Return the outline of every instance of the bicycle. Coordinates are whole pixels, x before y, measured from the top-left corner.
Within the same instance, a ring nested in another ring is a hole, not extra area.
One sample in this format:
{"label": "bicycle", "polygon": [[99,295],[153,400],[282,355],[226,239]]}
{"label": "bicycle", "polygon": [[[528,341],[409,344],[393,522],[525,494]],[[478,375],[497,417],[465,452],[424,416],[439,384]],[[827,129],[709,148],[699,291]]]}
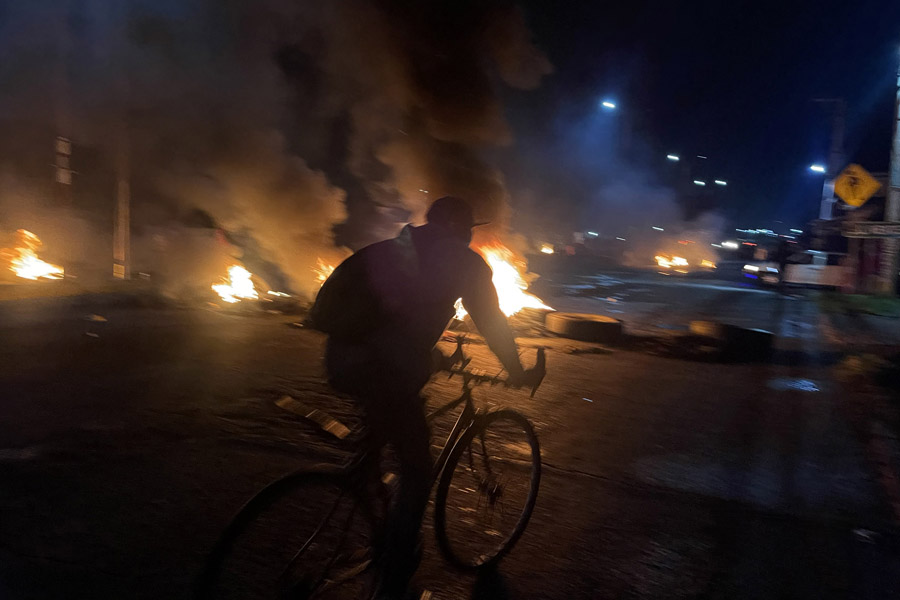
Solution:
{"label": "bicycle", "polygon": [[[205,599],[221,598],[362,599],[373,593],[380,528],[389,501],[391,473],[381,475],[378,454],[370,444],[363,443],[351,460],[341,467],[322,466],[296,471],[269,484],[244,504],[227,526],[210,553],[199,582],[198,597]],[[458,337],[456,351],[442,369],[462,379],[462,395],[427,415],[428,423],[462,405],[462,409],[433,467],[431,487],[438,483],[434,503],[435,531],[440,551],[451,564],[462,569],[484,569],[495,565],[508,554],[524,532],[535,505],[541,476],[540,446],[533,427],[523,415],[511,409],[489,410],[476,409],[472,392],[477,385],[509,385],[502,377],[466,369],[470,361],[463,352],[464,337]],[[532,398],[542,381],[546,363],[543,347],[537,351],[536,368],[541,376],[531,389]],[[515,487],[505,468],[526,475],[525,481]],[[488,521],[479,529],[474,523],[479,517]],[[524,498],[514,498],[513,492],[524,492]]]}

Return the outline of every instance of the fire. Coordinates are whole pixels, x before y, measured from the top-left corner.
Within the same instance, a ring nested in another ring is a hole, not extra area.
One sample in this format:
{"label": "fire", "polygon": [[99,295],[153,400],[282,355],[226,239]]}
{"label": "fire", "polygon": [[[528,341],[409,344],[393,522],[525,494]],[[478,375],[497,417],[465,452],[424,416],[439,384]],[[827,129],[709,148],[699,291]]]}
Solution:
{"label": "fire", "polygon": [[458,298],[454,304],[455,312],[455,319],[461,321],[465,318],[468,313],[464,307],[462,303],[462,298]]}
{"label": "fire", "polygon": [[63,279],[64,271],[61,267],[46,262],[38,258],[35,251],[41,247],[42,243],[38,237],[29,231],[21,229],[16,232],[17,236],[16,247],[0,250],[0,255],[9,262],[9,268],[17,276],[28,280],[49,279]]}
{"label": "fire", "polygon": [[236,303],[243,299],[258,299],[258,294],[251,279],[251,273],[241,266],[237,265],[233,265],[228,268],[228,278],[223,278],[221,284],[214,284],[210,287],[220,296],[222,300],[228,303]]}
{"label": "fire", "polygon": [[[688,259],[679,256],[662,253],[654,257],[658,266],[661,268],[674,270],[679,273],[688,273],[686,268],[690,266]],[[699,267],[703,269],[716,269],[716,265],[713,261],[706,259],[699,260]],[[696,258],[692,258],[696,266],[698,263]]]}
{"label": "fire", "polygon": [[[545,304],[537,297],[527,292],[527,285],[522,272],[525,268],[524,262],[515,258],[514,253],[497,241],[493,244],[482,246],[476,249],[488,263],[493,273],[492,280],[498,295],[501,311],[508,317],[514,315],[524,308],[531,308],[549,310],[554,310]],[[460,298],[455,305],[457,319],[462,320],[467,313]]]}
{"label": "fire", "polygon": [[678,256],[658,255],[654,257],[659,267],[668,269],[675,267],[686,267],[690,265],[685,258]]}
{"label": "fire", "polygon": [[321,287],[335,269],[335,266],[324,262],[321,258],[317,258],[317,266],[312,270],[316,275],[316,280]]}

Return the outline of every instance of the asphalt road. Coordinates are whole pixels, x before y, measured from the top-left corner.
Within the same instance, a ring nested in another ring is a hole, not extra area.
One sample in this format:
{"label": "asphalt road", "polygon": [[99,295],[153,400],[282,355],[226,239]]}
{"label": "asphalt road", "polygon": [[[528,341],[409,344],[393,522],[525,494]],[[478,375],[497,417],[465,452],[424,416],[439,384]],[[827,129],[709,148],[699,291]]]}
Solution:
{"label": "asphalt road", "polygon": [[[808,299],[729,289],[727,281],[690,287],[617,279],[615,303],[588,294],[555,296],[549,303],[621,312],[639,328],[676,329],[700,313],[767,322],[779,332],[793,331],[803,352],[760,364],[716,364],[670,359],[637,352],[571,353],[574,344],[565,340],[523,339],[525,345],[549,344],[549,375],[537,396],[494,388],[476,392],[484,404],[517,407],[533,421],[541,440],[545,469],[538,503],[528,531],[497,573],[479,579],[452,571],[440,558],[428,528],[426,556],[416,580],[438,598],[893,598],[900,586],[894,516],[854,425],[851,394],[832,379],[832,369],[815,336],[816,313]],[[0,598],[186,598],[205,552],[232,512],[252,493],[275,476],[312,462],[342,460],[346,451],[313,426],[275,407],[274,400],[288,393],[353,424],[352,408],[330,395],[321,378],[321,335],[289,326],[285,317],[197,310],[104,308],[105,322],[85,321],[91,309],[62,300],[0,305],[0,481]],[[440,379],[426,389],[433,403],[452,398],[459,384]],[[484,347],[471,346],[476,365],[493,366]]]}

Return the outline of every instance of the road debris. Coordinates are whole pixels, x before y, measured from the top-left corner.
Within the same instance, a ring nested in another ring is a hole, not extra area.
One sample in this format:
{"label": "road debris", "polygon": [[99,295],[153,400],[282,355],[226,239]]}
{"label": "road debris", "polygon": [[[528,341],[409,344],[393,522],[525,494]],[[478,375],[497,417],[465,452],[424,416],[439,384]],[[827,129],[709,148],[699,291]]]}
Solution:
{"label": "road debris", "polygon": [[329,414],[321,410],[310,407],[302,402],[291,397],[286,394],[274,403],[281,408],[299,415],[315,423],[323,430],[329,433],[339,439],[345,439],[350,433],[350,429],[338,420]]}
{"label": "road debris", "polygon": [[97,325],[109,322],[105,317],[95,314],[90,314],[84,317],[85,325],[85,330],[84,335],[97,339],[100,337],[97,328],[104,326],[103,325]]}

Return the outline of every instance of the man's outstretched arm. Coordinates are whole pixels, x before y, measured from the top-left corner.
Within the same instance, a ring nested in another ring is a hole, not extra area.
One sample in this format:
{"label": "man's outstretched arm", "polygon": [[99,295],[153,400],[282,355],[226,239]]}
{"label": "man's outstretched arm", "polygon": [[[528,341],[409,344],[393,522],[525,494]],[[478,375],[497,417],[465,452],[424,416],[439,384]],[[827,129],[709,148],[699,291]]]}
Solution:
{"label": "man's outstretched arm", "polygon": [[516,343],[506,317],[500,309],[497,293],[491,279],[492,273],[486,262],[480,261],[478,267],[473,269],[472,278],[463,297],[463,303],[478,329],[485,339],[490,348],[498,358],[513,380],[520,380],[525,374],[519,358]]}

